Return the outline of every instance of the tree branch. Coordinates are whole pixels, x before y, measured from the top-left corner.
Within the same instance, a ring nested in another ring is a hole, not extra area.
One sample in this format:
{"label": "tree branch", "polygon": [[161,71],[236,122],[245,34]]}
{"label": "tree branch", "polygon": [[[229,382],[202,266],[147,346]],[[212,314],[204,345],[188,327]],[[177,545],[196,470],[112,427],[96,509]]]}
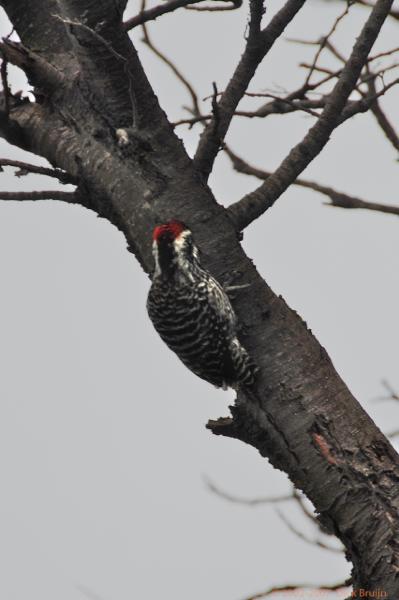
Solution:
{"label": "tree branch", "polygon": [[382,131],[383,131],[386,137],[391,143],[394,148],[399,152],[399,136],[383,110],[378,100],[378,95],[376,87],[376,76],[370,78],[368,82],[368,90],[370,96],[375,98],[374,102],[371,103],[370,109]]}
{"label": "tree branch", "polygon": [[170,0],[165,3],[146,10],[142,10],[135,16],[123,23],[123,26],[126,31],[130,30],[149,21],[154,20],[160,16],[176,10],[177,8],[185,7],[190,4],[195,4],[204,0]]}
{"label": "tree branch", "polygon": [[263,0],[250,0],[250,20],[245,50],[237,67],[218,103],[218,123],[215,122],[215,118],[211,119],[203,131],[194,159],[194,167],[202,176],[204,180],[208,179],[218,152],[227,132],[235,111],[260,63],[287,26],[304,4],[306,0],[288,0],[284,6],[273,18],[265,29],[261,31],[261,23],[263,12]]}
{"label": "tree branch", "polygon": [[341,113],[361,73],[362,68],[366,64],[368,55],[391,8],[393,0],[378,0],[363,28],[353,48],[351,55],[342,71],[340,76],[329,97],[325,107],[319,119],[300,143],[295,146],[273,174],[256,190],[248,194],[229,208],[229,214],[235,223],[238,230],[242,230],[274,204],[279,197],[318,154],[327,143],[333,131],[339,123]]}
{"label": "tree branch", "polygon": [[383,95],[390,89],[394,86],[399,84],[399,77],[386,85],[377,93],[368,95],[364,95],[363,98],[357,101],[349,101],[342,111],[337,125],[340,125],[350,118],[359,113],[364,113],[371,109],[379,97]]}
{"label": "tree branch", "polygon": [[348,13],[351,6],[351,2],[347,0],[347,5],[345,9],[335,20],[332,26],[327,34],[321,38],[318,42],[318,48],[316,52],[312,63],[310,66],[304,85],[305,89],[309,83],[321,54],[325,48],[334,49],[330,42],[330,38],[335,32],[339,24],[345,17]]}
{"label": "tree branch", "polygon": [[75,204],[82,204],[82,199],[74,192],[66,192],[58,190],[51,191],[46,191],[16,192],[0,191],[0,200],[23,201],[55,200],[58,200]]}
{"label": "tree branch", "polygon": [[227,492],[222,490],[211,481],[207,478],[205,478],[205,483],[208,489],[213,493],[223,499],[235,504],[238,504],[250,506],[255,506],[267,504],[272,504],[280,502],[295,500],[293,493],[277,496],[271,496],[251,498],[244,498],[238,497]]}
{"label": "tree branch", "polygon": [[331,202],[328,206],[331,206],[349,209],[363,209],[375,211],[390,214],[399,215],[399,206],[380,204],[362,200],[361,199],[331,190],[330,194]]}
{"label": "tree branch", "polygon": [[322,549],[337,553],[343,553],[343,547],[339,548],[325,544],[325,543],[318,539],[313,539],[309,538],[302,532],[292,524],[284,514],[279,509],[275,509],[279,517],[290,531],[300,539],[308,544],[318,547]]}
{"label": "tree branch", "polygon": [[[171,12],[183,7],[189,7],[189,5],[198,4],[205,0],[170,0],[162,4],[149,9],[140,11],[137,15],[127,20],[123,25],[124,29],[128,31],[146,22],[154,20],[160,16]],[[223,3],[227,4],[231,0],[220,0],[223,5],[215,6],[210,6],[202,8],[202,10],[211,11],[233,10],[241,6],[241,2],[232,0],[232,2],[225,7]],[[201,10],[200,7],[191,7],[197,10]]]}
{"label": "tree branch", "polygon": [[17,176],[25,175],[27,172],[31,173],[43,175],[58,179],[61,183],[66,184],[73,184],[77,181],[67,173],[59,169],[53,169],[40,166],[20,161],[8,159],[0,159],[0,167],[7,167],[5,166],[15,167],[19,169],[16,173]]}
{"label": "tree branch", "polygon": [[[321,116],[312,109],[324,108],[328,96],[323,96],[318,99],[298,98],[292,97],[298,93],[297,91],[283,97],[278,97],[271,94],[262,94],[262,97],[269,97],[274,98],[272,101],[265,104],[255,111],[251,112],[247,111],[236,111],[235,115],[240,116],[245,116],[250,118],[255,117],[265,118],[266,117],[273,114],[286,114],[298,111],[302,111],[317,117]],[[245,94],[249,96],[260,96],[260,94]]]}
{"label": "tree branch", "polygon": [[[332,201],[328,205],[342,208],[353,209],[366,209],[390,214],[399,215],[399,206],[375,203],[363,200],[357,197],[349,195],[343,192],[338,191],[331,187],[320,184],[316,182],[301,178],[295,180],[293,184],[301,187],[308,188],[327,196]],[[245,161],[232,152],[230,148],[226,147],[224,149],[231,160],[234,168],[238,172],[245,174],[254,176],[265,181],[271,177],[274,173],[256,168]]]}

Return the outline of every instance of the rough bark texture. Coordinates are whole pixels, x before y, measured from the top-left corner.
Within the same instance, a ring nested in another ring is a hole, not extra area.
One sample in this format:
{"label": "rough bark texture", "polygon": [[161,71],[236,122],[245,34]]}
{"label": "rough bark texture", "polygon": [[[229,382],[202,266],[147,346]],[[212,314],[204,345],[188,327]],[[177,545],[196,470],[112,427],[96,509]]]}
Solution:
{"label": "rough bark texture", "polygon": [[[12,99],[10,122],[3,113],[0,125],[3,134],[9,141],[47,158],[56,167],[63,169],[78,183],[79,195],[85,197],[84,204],[106,217],[124,232],[129,246],[147,273],[153,268],[150,233],[154,225],[171,218],[178,218],[189,223],[204,255],[204,263],[221,282],[227,274],[236,273],[235,284],[249,284],[233,301],[243,327],[242,339],[260,368],[255,401],[240,394],[230,417],[208,424],[214,433],[237,438],[253,446],[276,467],[286,472],[297,487],[303,490],[312,501],[324,524],[341,539],[353,564],[353,587],[385,591],[392,600],[399,598],[399,458],[386,439],[357,402],[336,372],[328,356],[299,316],[271,291],[241,247],[236,229],[227,212],[215,201],[200,172],[196,170],[159,106],[121,20],[121,3],[108,0],[42,0],[40,14],[34,3],[23,0],[3,0],[0,4],[5,8],[29,56],[29,65],[24,54],[3,44],[4,55],[27,71],[33,84],[39,87],[36,104]],[[60,74],[62,83],[54,88],[45,76],[56,69]]]}

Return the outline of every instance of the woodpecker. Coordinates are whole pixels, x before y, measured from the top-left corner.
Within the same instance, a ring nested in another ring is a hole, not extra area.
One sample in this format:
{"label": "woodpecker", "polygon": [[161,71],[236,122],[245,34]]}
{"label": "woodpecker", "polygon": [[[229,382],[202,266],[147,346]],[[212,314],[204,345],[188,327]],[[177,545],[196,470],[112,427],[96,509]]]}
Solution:
{"label": "woodpecker", "polygon": [[162,339],[168,346],[193,373],[217,387],[223,388],[243,386],[249,388],[253,385],[256,368],[245,349],[237,338],[237,319],[229,299],[224,289],[200,263],[198,249],[194,242],[191,230],[182,222],[174,220],[154,228],[153,236],[153,252],[155,267],[147,302],[147,308],[151,321]]}

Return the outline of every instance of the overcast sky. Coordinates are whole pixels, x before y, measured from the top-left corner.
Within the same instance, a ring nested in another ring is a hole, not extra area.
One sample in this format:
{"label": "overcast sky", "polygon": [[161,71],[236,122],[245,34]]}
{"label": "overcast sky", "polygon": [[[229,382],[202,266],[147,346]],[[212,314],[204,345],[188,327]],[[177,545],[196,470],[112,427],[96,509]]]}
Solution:
{"label": "overcast sky", "polygon": [[[216,390],[187,371],[156,335],[144,309],[150,281],[129,252],[121,232],[89,210],[53,202],[0,202],[0,362],[2,366],[0,382],[0,600],[81,600],[89,595],[94,600],[239,600],[273,585],[295,582],[333,583],[349,575],[350,566],[341,555],[323,551],[298,539],[279,519],[271,505],[252,508],[228,503],[206,490],[204,475],[231,493],[250,498],[287,492],[291,489],[285,475],[272,469],[253,449],[238,442],[211,435],[204,427],[207,419],[225,415],[234,393]],[[399,220],[395,216],[325,207],[322,196],[293,186],[272,209],[245,232],[244,247],[270,285],[306,320],[348,385],[384,431],[398,427],[399,408],[374,400],[385,393],[380,382],[384,378],[398,389],[398,295]],[[223,89],[242,50],[247,7],[237,11],[205,14],[184,10],[158,20],[149,27],[155,41],[196,85],[201,98],[210,94],[213,80]],[[305,176],[373,201],[399,204],[397,156],[370,116],[359,115],[336,132],[324,153],[309,166]],[[313,122],[311,116],[295,115],[264,120],[236,120],[229,137],[232,148],[258,166],[273,170]],[[310,49],[280,40],[260,69],[250,90],[293,88],[304,78],[298,63],[310,57]],[[141,45],[139,31],[133,35],[152,84],[171,119],[181,118],[189,98],[170,72]],[[285,36],[317,38],[328,31],[341,4],[309,2]],[[218,200],[226,205],[258,185],[255,180],[232,172],[228,160],[220,155],[210,184]],[[16,179],[9,168],[0,174],[2,190],[54,189],[55,183],[37,175]],[[347,53],[368,12],[358,7],[340,29],[339,48]],[[296,507],[287,502],[279,508],[310,537],[318,535]],[[376,50],[397,46],[399,24],[387,21]],[[1,157],[41,162],[1,141]],[[178,129],[191,155],[201,130]],[[396,88],[383,103],[394,116],[399,96]],[[11,69],[15,89],[27,89],[22,77]],[[1,35],[9,34],[10,26],[1,12]]]}

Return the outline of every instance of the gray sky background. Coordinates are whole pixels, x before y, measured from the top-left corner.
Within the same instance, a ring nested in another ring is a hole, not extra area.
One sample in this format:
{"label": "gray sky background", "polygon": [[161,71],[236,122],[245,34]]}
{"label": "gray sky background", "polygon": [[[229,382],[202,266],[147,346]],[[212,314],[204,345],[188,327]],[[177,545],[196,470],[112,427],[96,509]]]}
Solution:
{"label": "gray sky background", "polygon": [[[82,600],[89,589],[103,600],[237,600],[273,585],[292,582],[332,583],[350,574],[344,558],[301,542],[281,523],[272,506],[252,508],[229,504],[208,492],[201,477],[206,475],[224,489],[242,496],[273,495],[290,490],[286,476],[272,469],[252,448],[231,440],[214,437],[203,428],[207,420],[226,414],[234,393],[215,390],[183,368],[154,332],[144,310],[149,281],[127,249],[122,233],[90,211],[56,202],[0,202],[0,365],[0,600]],[[272,209],[245,232],[244,246],[265,278],[307,322],[354,393],[384,431],[398,427],[399,411],[394,405],[373,402],[383,394],[382,377],[398,388],[398,287],[399,222],[396,216],[324,207],[320,195],[293,186]],[[205,14],[184,11],[162,18],[149,27],[154,39],[196,85],[201,98],[210,95],[212,80],[224,87],[241,53],[247,9],[227,13]],[[326,151],[306,170],[307,177],[370,200],[398,204],[398,167],[393,149],[380,133],[371,116],[358,116],[335,133]],[[263,120],[236,120],[229,137],[232,148],[260,167],[273,169],[313,122],[308,115]],[[250,90],[293,88],[304,78],[298,62],[310,57],[310,49],[280,41],[260,69]],[[167,69],[138,42],[139,53],[162,104],[172,119],[180,118],[188,97]],[[316,38],[327,32],[341,4],[309,2],[285,36]],[[220,202],[227,204],[259,184],[254,180],[231,172],[228,160],[220,155],[210,184]],[[54,189],[55,183],[37,175],[16,179],[9,168],[1,174],[1,190]],[[340,48],[347,53],[368,12],[358,7],[340,29]],[[397,46],[399,26],[387,21],[375,51]],[[280,508],[305,534],[316,535],[295,506],[287,503]],[[190,154],[194,151],[200,129],[178,129]],[[1,157],[40,161],[1,142]],[[394,115],[399,99],[397,88],[382,103]],[[14,88],[25,87],[22,77],[12,69]],[[1,12],[1,35],[9,34],[9,25]],[[270,15],[282,2],[270,2]]]}

